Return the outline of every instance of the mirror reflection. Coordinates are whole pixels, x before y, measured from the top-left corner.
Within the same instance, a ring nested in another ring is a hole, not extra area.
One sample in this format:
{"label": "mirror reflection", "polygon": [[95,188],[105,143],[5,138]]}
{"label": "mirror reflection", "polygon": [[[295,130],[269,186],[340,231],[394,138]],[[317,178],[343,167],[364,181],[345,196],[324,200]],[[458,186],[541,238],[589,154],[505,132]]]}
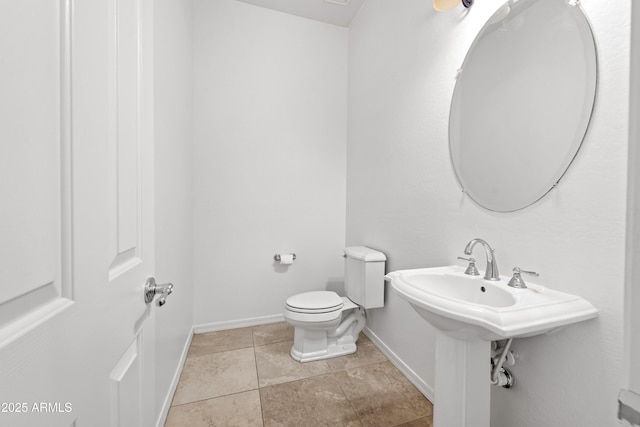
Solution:
{"label": "mirror reflection", "polygon": [[590,26],[578,3],[562,0],[521,0],[507,2],[486,23],[474,41],[464,61],[457,80],[451,105],[449,131],[451,161],[464,192],[479,205],[493,211],[508,212],[527,207],[547,194],[561,178],[578,152],[588,126],[595,99],[597,72],[596,48]]}

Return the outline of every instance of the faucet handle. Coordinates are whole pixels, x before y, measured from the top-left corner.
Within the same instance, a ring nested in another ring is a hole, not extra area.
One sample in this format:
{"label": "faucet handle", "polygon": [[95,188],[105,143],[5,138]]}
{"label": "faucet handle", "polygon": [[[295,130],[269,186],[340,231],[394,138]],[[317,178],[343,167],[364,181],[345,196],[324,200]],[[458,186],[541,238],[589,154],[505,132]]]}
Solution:
{"label": "faucet handle", "polygon": [[457,257],[457,259],[464,260],[469,262],[469,264],[466,270],[465,269],[465,274],[469,275],[478,276],[480,275],[475,265],[475,258],[472,257],[468,258],[461,257]]}
{"label": "faucet handle", "polygon": [[513,267],[513,277],[509,280],[508,286],[516,288],[520,288],[524,289],[527,288],[526,284],[522,278],[520,274],[525,274],[537,277],[539,276],[539,273],[531,271],[522,270],[518,267]]}

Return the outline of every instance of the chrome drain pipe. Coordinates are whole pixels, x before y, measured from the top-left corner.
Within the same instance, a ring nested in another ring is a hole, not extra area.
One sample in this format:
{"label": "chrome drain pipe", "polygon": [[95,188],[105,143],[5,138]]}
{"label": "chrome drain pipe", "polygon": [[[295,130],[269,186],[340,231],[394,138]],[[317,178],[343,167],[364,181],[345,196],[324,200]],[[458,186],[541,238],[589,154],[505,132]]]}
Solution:
{"label": "chrome drain pipe", "polygon": [[497,363],[495,365],[493,358],[491,360],[492,368],[490,381],[492,385],[497,385],[506,388],[512,387],[514,383],[514,379],[510,372],[503,367],[505,361],[509,353],[510,347],[512,343],[513,339],[509,338],[506,343],[502,349],[500,356]]}
{"label": "chrome drain pipe", "polygon": [[500,369],[500,370],[497,374],[497,381],[494,385],[500,386],[504,388],[510,388],[513,386],[514,382],[514,378],[512,374],[504,367]]}

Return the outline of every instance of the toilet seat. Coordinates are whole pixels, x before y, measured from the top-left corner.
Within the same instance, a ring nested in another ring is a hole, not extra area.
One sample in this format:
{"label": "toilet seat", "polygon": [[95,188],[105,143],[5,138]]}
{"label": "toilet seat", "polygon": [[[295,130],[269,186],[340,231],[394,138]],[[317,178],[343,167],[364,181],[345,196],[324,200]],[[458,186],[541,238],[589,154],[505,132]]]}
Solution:
{"label": "toilet seat", "polygon": [[286,302],[286,309],[298,313],[315,314],[327,313],[343,309],[344,301],[337,293],[330,291],[314,291],[299,294],[289,297]]}
{"label": "toilet seat", "polygon": [[339,321],[342,315],[345,303],[343,299],[337,293],[330,291],[315,291],[298,294],[288,298],[286,303],[285,318],[294,321],[321,325],[323,323]]}

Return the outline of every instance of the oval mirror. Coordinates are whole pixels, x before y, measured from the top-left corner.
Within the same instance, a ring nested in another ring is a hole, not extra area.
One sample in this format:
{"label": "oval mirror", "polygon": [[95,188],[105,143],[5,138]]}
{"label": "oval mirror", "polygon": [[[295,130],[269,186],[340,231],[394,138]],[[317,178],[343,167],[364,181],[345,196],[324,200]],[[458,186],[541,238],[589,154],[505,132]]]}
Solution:
{"label": "oval mirror", "polygon": [[449,127],[450,155],[455,172],[464,192],[479,205],[492,211],[509,212],[525,208],[540,199],[554,187],[566,171],[579,149],[586,132],[594,105],[597,75],[597,64],[595,42],[587,19],[576,1],[558,0],[520,0],[507,2],[488,21],[480,31],[466,56],[456,82],[451,106]]}

